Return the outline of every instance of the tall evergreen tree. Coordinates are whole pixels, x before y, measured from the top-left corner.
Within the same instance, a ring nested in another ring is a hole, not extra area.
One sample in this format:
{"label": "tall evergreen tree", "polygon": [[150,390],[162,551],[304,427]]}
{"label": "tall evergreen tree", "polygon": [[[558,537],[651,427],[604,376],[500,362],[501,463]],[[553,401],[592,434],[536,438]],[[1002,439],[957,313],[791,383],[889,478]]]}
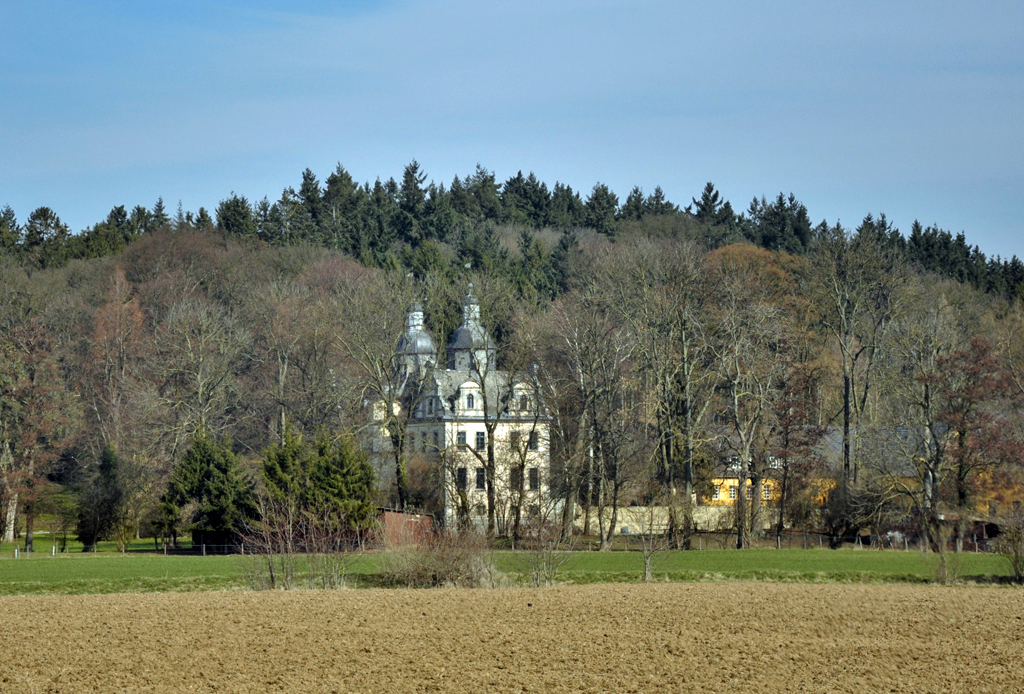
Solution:
{"label": "tall evergreen tree", "polygon": [[163,499],[166,508],[178,512],[188,509],[187,517],[181,519],[193,534],[200,534],[208,544],[229,544],[244,527],[247,520],[256,516],[252,489],[242,476],[237,459],[227,443],[212,440],[206,432],[200,432],[173,472]]}
{"label": "tall evergreen tree", "polygon": [[162,197],[158,197],[158,199],[154,205],[150,214],[151,224],[151,229],[149,230],[155,231],[170,223],[170,218],[166,211]]}
{"label": "tall evergreen tree", "polygon": [[586,216],[586,224],[602,234],[613,236],[615,228],[615,220],[618,210],[618,198],[605,184],[596,183],[585,204]]}
{"label": "tall evergreen tree", "polygon": [[398,193],[398,208],[394,218],[394,222],[399,239],[414,246],[419,244],[423,239],[422,225],[426,200],[426,195],[423,185],[427,175],[421,172],[417,161],[413,160],[404,170],[401,186]]}
{"label": "tall evergreen tree", "polygon": [[357,233],[359,209],[363,196],[360,188],[349,173],[339,163],[334,172],[327,177],[322,198],[322,227],[324,235],[324,242],[332,248],[341,249],[353,255],[358,255]]}
{"label": "tall evergreen tree", "polygon": [[257,223],[252,207],[245,196],[238,196],[232,191],[229,197],[220,202],[216,211],[217,227],[230,234],[241,236],[255,236],[257,232]]}
{"label": "tall evergreen tree", "polygon": [[0,252],[12,253],[21,245],[21,230],[18,224],[16,216],[13,210],[10,206],[5,206],[0,212]]}
{"label": "tall evergreen tree", "polygon": [[546,221],[547,225],[563,230],[569,230],[583,227],[586,220],[586,208],[578,193],[574,192],[570,186],[556,182],[553,188]]}
{"label": "tall evergreen tree", "polygon": [[77,538],[83,545],[83,552],[93,551],[97,541],[108,538],[119,519],[123,494],[123,482],[120,478],[118,456],[116,450],[109,444],[103,448],[95,476],[85,484],[79,493],[77,528]]}
{"label": "tall evergreen tree", "polygon": [[642,219],[647,210],[644,196],[642,190],[637,186],[635,186],[628,195],[622,207],[620,217],[625,220],[633,220],[638,221]]}
{"label": "tall evergreen tree", "polygon": [[37,267],[59,267],[67,260],[67,243],[70,236],[70,230],[60,219],[53,210],[47,207],[39,207],[30,214],[23,229],[23,245],[27,261]]}

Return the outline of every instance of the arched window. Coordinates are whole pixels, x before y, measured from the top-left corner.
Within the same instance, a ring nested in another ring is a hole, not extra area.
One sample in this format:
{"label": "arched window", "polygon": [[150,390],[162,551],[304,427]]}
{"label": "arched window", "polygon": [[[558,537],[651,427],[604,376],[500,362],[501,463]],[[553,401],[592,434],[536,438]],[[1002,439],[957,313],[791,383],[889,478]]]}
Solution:
{"label": "arched window", "polygon": [[468,394],[466,400],[467,409],[471,409],[470,410],[474,408],[474,397],[472,394]]}
{"label": "arched window", "polygon": [[528,399],[525,394],[520,396],[519,405],[519,409],[525,411],[528,407]]}

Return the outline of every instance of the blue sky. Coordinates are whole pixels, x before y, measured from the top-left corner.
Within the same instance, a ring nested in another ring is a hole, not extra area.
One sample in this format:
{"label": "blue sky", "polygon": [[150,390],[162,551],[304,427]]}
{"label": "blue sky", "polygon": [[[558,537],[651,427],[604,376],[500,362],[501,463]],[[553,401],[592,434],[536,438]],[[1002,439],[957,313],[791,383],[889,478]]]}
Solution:
{"label": "blue sky", "polygon": [[531,170],[550,185],[561,180],[586,194],[600,180],[624,197],[634,184],[649,192],[660,184],[672,201],[686,205],[710,179],[739,211],[755,196],[794,192],[813,218],[855,226],[866,213],[885,213],[905,234],[914,219],[965,234],[988,255],[1024,255],[1024,7],[1021,3],[618,2],[365,0],[358,2],[162,2],[0,3],[0,205],[10,204],[22,222],[35,206],[50,205],[75,231],[101,220],[115,204],[151,206],[160,195],[169,208],[212,209],[231,192],[274,199],[309,166],[322,180],[340,162],[360,181],[396,176],[415,157],[431,179],[447,183],[482,164],[502,179]]}

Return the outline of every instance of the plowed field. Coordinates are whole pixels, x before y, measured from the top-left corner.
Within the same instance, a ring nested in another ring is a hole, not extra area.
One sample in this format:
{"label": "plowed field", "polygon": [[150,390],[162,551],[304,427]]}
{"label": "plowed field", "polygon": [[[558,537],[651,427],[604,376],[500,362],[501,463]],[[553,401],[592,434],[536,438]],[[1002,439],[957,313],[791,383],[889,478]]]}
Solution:
{"label": "plowed field", "polygon": [[730,692],[1024,692],[1024,591],[1006,588],[738,583],[602,585],[531,590],[376,590],[270,593],[240,592],[0,598],[0,692]]}

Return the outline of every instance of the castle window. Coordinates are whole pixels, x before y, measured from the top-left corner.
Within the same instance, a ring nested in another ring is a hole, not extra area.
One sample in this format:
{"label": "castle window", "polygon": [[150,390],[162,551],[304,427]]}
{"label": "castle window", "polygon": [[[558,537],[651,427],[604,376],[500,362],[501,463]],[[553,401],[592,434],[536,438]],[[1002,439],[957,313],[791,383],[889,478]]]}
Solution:
{"label": "castle window", "polygon": [[519,403],[519,409],[525,411],[528,407],[528,399],[526,395],[521,395]]}
{"label": "castle window", "polygon": [[439,449],[439,435],[436,429],[433,433],[433,443],[434,449]]}
{"label": "castle window", "polygon": [[475,437],[475,447],[477,451],[482,451],[486,449],[486,436],[485,432],[477,431]]}
{"label": "castle window", "polygon": [[471,393],[466,396],[466,406],[468,410],[474,409],[474,397]]}
{"label": "castle window", "polygon": [[511,467],[510,476],[510,484],[512,491],[519,491],[522,487],[523,479],[522,468],[518,466]]}
{"label": "castle window", "polygon": [[531,467],[528,472],[529,476],[529,489],[532,491],[536,491],[540,489],[540,481],[539,468],[535,467]]}
{"label": "castle window", "polygon": [[482,491],[486,489],[486,473],[485,468],[481,467],[476,467],[476,491]]}
{"label": "castle window", "polygon": [[427,401],[427,411],[428,415],[432,415],[433,414],[434,406],[434,399],[432,398],[428,398]]}
{"label": "castle window", "polygon": [[456,442],[459,447],[467,447],[467,435],[466,431],[458,431],[456,434]]}
{"label": "castle window", "polygon": [[539,449],[539,436],[537,431],[534,430],[529,433],[528,446],[528,450],[535,451]]}
{"label": "castle window", "polygon": [[772,488],[770,484],[765,484],[763,487],[763,500],[771,500],[772,492]]}
{"label": "castle window", "polygon": [[510,449],[514,451],[518,451],[520,443],[520,432],[517,430],[510,431],[509,440]]}
{"label": "castle window", "polygon": [[467,481],[467,468],[463,467],[459,467],[456,471],[456,487],[458,491],[462,492],[466,491]]}
{"label": "castle window", "polygon": [[715,485],[712,489],[712,497],[711,495],[712,500],[720,500],[720,485]]}
{"label": "castle window", "polygon": [[729,496],[730,500],[735,500],[738,495],[738,487],[735,485],[731,485],[729,488]]}
{"label": "castle window", "polygon": [[745,489],[746,495],[746,499],[750,501],[753,497],[753,487],[748,485]]}

